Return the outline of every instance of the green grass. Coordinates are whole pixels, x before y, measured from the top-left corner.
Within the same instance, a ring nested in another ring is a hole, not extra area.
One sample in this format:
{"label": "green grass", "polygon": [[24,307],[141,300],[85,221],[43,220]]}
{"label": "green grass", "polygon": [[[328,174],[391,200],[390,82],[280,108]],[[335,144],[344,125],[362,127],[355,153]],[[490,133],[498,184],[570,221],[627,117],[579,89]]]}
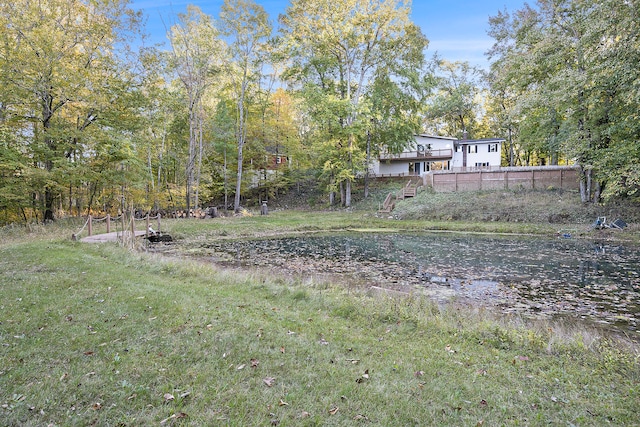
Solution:
{"label": "green grass", "polygon": [[[0,420],[2,425],[162,425],[430,425],[638,425],[640,399],[638,349],[632,344],[609,340],[590,331],[558,324],[529,324],[517,318],[497,318],[477,307],[455,306],[441,309],[427,300],[412,296],[390,297],[304,279],[297,280],[266,274],[224,272],[206,264],[131,251],[113,244],[90,245],[69,241],[71,225],[11,234],[0,246]],[[193,239],[341,228],[388,228],[399,223],[347,213],[275,213],[269,216],[166,222],[168,232]]]}

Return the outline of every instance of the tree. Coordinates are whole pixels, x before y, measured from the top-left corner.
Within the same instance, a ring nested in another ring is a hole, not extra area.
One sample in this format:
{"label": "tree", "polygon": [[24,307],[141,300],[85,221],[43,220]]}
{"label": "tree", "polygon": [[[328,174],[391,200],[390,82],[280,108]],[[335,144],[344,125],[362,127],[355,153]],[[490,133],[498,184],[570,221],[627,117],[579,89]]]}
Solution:
{"label": "tree", "polygon": [[456,136],[461,139],[467,135],[475,135],[475,129],[478,125],[480,88],[479,87],[480,71],[466,62],[449,62],[435,57],[435,92],[428,103],[426,116],[428,123],[435,133],[443,133],[449,136]]}
{"label": "tree", "polygon": [[172,50],[172,64],[185,90],[188,113],[189,132],[188,155],[186,163],[186,213],[190,215],[192,197],[195,189],[195,206],[198,207],[198,186],[193,184],[199,179],[202,162],[204,121],[202,98],[206,90],[213,82],[213,78],[220,70],[223,61],[224,45],[210,17],[202,12],[198,7],[188,5],[187,14],[179,14],[179,23],[171,27],[170,35]]}
{"label": "tree", "polygon": [[635,181],[635,168],[629,165],[637,162],[638,151],[629,148],[637,146],[640,127],[635,120],[628,120],[638,111],[637,85],[630,83],[638,78],[637,62],[638,58],[637,1],[610,0],[596,3],[585,0],[539,0],[535,8],[526,6],[513,14],[501,13],[491,20],[492,32],[496,42],[490,53],[497,60],[494,67],[493,87],[516,95],[515,108],[520,136],[533,142],[532,148],[555,163],[561,153],[574,160],[581,170],[581,197],[584,202],[597,202],[609,183],[613,187],[608,194],[626,194],[625,183]]}
{"label": "tree", "polygon": [[126,43],[138,28],[139,16],[128,10],[126,1],[114,0],[88,3],[80,0],[51,0],[46,2],[18,1],[0,3],[0,68],[3,72],[3,84],[0,103],[4,111],[3,121],[17,134],[23,136],[24,145],[21,150],[30,160],[32,166],[43,171],[31,190],[38,210],[42,209],[44,221],[54,220],[56,211],[61,204],[63,190],[83,180],[76,169],[90,156],[90,146],[106,132],[121,132],[122,128],[108,118],[128,113],[118,106],[118,99],[123,96],[128,97],[127,91],[131,89],[132,78],[124,64]]}
{"label": "tree", "polygon": [[411,62],[411,66],[419,62],[427,41],[410,19],[410,3],[398,0],[348,0],[336,3],[330,0],[293,0],[285,15],[281,17],[282,42],[291,61],[287,74],[290,82],[297,84],[306,106],[309,116],[315,123],[314,128],[324,147],[324,172],[330,181],[329,188],[332,193],[340,187],[344,206],[351,206],[351,185],[356,176],[366,166],[364,148],[357,141],[364,141],[370,119],[363,114],[366,110],[362,102],[380,69],[386,69],[391,77],[397,75],[397,70]]}
{"label": "tree", "polygon": [[243,151],[246,140],[247,129],[246,125],[248,110],[247,105],[250,87],[259,74],[262,50],[267,39],[271,34],[272,28],[267,15],[263,8],[252,0],[225,0],[221,8],[220,21],[223,34],[231,38],[229,49],[230,57],[232,61],[230,65],[230,76],[234,93],[236,97],[236,109],[237,173],[234,206],[234,211],[239,214],[243,171]]}
{"label": "tree", "polygon": [[381,152],[400,153],[410,142],[414,141],[414,135],[421,130],[423,106],[434,84],[433,77],[429,72],[423,74],[419,68],[419,63],[414,67],[404,67],[396,71],[393,78],[386,69],[381,69],[375,78],[366,96],[366,104],[369,110],[367,114],[370,118],[366,136],[366,165],[364,189],[365,197],[368,197],[369,183],[369,168],[372,162],[372,156],[378,156]]}

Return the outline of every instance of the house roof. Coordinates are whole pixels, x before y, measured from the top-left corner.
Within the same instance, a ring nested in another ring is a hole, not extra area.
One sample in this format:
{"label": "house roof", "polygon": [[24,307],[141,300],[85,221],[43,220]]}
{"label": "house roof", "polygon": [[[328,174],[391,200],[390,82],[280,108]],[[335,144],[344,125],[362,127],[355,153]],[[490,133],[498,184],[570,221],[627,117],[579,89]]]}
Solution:
{"label": "house roof", "polygon": [[468,139],[458,140],[456,141],[460,144],[475,144],[492,143],[505,142],[506,140],[505,139],[497,138],[486,138],[484,139]]}
{"label": "house roof", "polygon": [[441,139],[446,140],[455,141],[458,139],[454,137],[439,136],[435,135],[423,134],[418,134],[417,136],[426,138]]}
{"label": "house roof", "polygon": [[461,143],[466,144],[481,144],[501,142],[505,142],[507,140],[500,138],[495,138],[473,139],[458,139],[454,137],[439,136],[435,135],[423,134],[419,134],[415,136],[426,138],[438,139],[450,141],[454,141],[459,144]]}

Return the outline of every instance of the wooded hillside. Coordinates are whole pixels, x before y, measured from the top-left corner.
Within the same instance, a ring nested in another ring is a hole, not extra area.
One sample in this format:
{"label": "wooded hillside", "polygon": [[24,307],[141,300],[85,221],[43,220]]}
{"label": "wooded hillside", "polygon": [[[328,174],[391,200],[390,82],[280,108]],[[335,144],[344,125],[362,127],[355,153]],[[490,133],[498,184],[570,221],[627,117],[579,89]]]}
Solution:
{"label": "wooded hillside", "polygon": [[154,210],[193,209],[212,204],[239,210],[248,193],[263,201],[294,185],[314,179],[323,190],[328,203],[350,206],[352,184],[365,175],[379,151],[400,152],[416,133],[504,138],[503,165],[578,164],[581,169],[582,198],[585,203],[599,201],[601,197],[636,198],[640,183],[640,33],[638,0],[542,0],[516,11],[496,11],[490,22],[494,45],[489,53],[490,71],[432,56],[428,48],[429,28],[419,28],[412,22],[410,0],[346,0],[337,6],[330,0],[293,0],[277,23],[254,0],[225,0],[219,17],[208,16],[192,5],[176,16],[168,30],[168,47],[149,47],[144,44],[144,15],[133,11],[126,0],[51,0],[44,2],[18,0],[0,4],[0,223],[50,221],[62,216]]}

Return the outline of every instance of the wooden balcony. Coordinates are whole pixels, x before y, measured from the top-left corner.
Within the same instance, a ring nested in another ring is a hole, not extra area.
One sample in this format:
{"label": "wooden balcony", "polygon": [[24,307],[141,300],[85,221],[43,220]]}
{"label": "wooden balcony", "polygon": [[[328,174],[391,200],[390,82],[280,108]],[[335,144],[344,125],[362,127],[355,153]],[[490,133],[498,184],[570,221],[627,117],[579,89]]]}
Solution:
{"label": "wooden balcony", "polygon": [[453,149],[430,149],[432,150],[404,152],[397,154],[381,153],[379,159],[382,160],[388,160],[392,161],[397,160],[442,160],[451,159],[453,154]]}

